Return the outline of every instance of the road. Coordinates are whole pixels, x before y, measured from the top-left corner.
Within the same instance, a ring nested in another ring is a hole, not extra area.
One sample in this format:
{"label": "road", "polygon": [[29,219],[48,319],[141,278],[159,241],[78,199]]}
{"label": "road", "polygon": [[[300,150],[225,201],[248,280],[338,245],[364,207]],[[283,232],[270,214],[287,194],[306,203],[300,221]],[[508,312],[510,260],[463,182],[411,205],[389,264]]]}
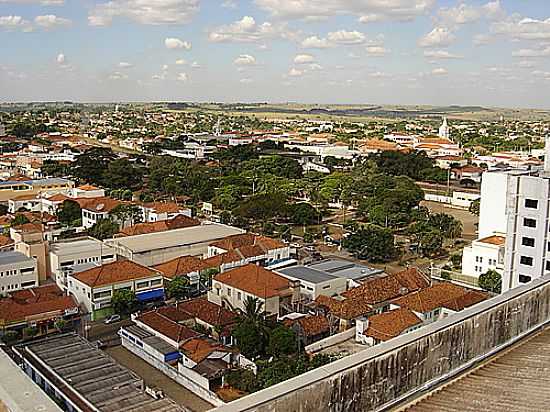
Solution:
{"label": "road", "polygon": [[159,388],[163,390],[166,395],[180,405],[194,412],[201,412],[209,410],[213,408],[213,406],[187,389],[177,383],[169,378],[161,372],[130,352],[121,345],[105,349],[105,350],[111,357],[124,366],[134,372],[143,379],[147,386]]}

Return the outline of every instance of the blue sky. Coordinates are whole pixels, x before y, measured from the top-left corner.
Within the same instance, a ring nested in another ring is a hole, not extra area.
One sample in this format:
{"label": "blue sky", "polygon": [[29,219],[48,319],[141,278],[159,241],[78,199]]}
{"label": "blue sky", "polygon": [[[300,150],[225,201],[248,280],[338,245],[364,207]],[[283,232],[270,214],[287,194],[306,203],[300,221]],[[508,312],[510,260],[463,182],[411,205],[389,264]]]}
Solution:
{"label": "blue sky", "polygon": [[0,0],[0,101],[59,100],[92,101],[147,101],[154,100],[307,102],[311,103],[448,104],[550,108],[550,8],[545,0],[183,0]]}

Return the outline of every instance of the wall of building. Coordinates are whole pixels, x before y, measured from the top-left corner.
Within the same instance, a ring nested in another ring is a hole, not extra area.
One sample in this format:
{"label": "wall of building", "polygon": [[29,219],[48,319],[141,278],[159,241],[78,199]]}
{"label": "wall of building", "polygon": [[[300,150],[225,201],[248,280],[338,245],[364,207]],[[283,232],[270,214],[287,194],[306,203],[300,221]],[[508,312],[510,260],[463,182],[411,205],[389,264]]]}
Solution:
{"label": "wall of building", "polygon": [[27,289],[33,287],[38,286],[39,282],[38,274],[36,268],[36,260],[31,259],[21,262],[16,262],[8,264],[0,264],[0,295],[4,296],[11,292],[23,289]]}
{"label": "wall of building", "polygon": [[388,407],[413,394],[457,373],[550,322],[550,276],[546,276],[461,312],[407,334],[373,347],[221,407],[216,411],[286,411],[299,410],[303,412],[315,411],[342,412],[376,411]]}
{"label": "wall of building", "polygon": [[495,233],[506,233],[507,226],[506,213],[507,183],[509,175],[505,173],[495,172],[487,172],[483,174],[481,189],[480,214],[478,233],[480,238],[488,237]]}

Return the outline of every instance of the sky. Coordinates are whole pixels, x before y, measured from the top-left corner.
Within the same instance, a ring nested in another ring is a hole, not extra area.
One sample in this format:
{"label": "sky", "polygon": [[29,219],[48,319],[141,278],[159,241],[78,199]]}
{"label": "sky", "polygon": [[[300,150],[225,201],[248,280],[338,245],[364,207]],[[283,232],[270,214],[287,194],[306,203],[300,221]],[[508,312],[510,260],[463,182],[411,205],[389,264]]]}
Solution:
{"label": "sky", "polygon": [[381,104],[478,105],[498,107],[526,107],[550,109],[550,7],[547,0],[112,0],[0,0],[0,101],[47,101],[66,100],[90,102],[136,101],[296,102],[330,104]]}

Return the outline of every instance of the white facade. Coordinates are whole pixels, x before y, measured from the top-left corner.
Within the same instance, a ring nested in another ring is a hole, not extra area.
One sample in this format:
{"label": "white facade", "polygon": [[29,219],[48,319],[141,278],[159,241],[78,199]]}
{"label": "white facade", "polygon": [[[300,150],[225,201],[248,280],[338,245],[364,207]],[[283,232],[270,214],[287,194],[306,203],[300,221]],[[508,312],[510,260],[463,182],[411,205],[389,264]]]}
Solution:
{"label": "white facade", "polygon": [[495,233],[507,233],[506,204],[506,197],[509,175],[509,173],[503,172],[485,172],[483,176],[481,188],[480,217],[479,221],[478,234],[479,238],[483,238],[491,236]]}
{"label": "white facade", "polygon": [[443,139],[449,139],[450,137],[450,132],[449,127],[447,123],[447,119],[448,118],[444,117],[443,122],[439,129],[439,137]]}
{"label": "white facade", "polygon": [[3,252],[0,256],[0,295],[4,296],[9,293],[38,286],[39,282],[36,259],[34,258],[30,258],[19,252],[10,251],[8,252]]}
{"label": "white facade", "polygon": [[174,212],[165,212],[156,210],[152,207],[140,206],[142,210],[143,216],[143,222],[150,222],[148,223],[154,222],[170,220],[174,218],[179,215],[187,216],[188,217],[192,217],[192,213],[191,209],[183,206],[178,210]]}
{"label": "white facade", "polygon": [[502,275],[504,271],[504,263],[505,245],[503,236],[491,236],[491,237],[474,241],[470,246],[464,248],[462,259],[462,273],[463,275],[478,279],[480,275],[492,270],[496,271]]}

